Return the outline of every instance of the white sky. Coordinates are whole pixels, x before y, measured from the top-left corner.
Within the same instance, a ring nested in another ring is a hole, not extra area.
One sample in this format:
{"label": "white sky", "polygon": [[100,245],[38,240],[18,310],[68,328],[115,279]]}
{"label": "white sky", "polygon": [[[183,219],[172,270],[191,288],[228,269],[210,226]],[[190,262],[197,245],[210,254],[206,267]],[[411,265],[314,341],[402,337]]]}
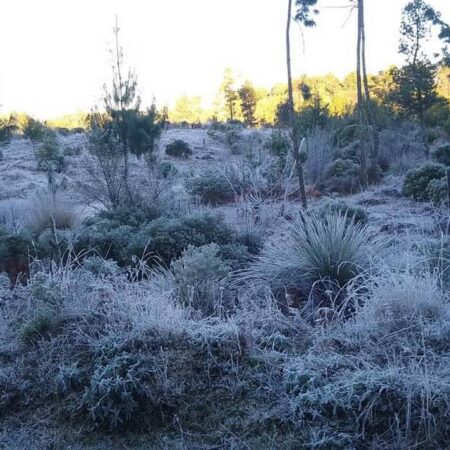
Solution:
{"label": "white sky", "polygon": [[[42,118],[89,109],[100,100],[103,83],[109,79],[110,62],[107,50],[111,41],[115,14],[119,15],[122,42],[127,62],[136,68],[143,100],[148,105],[155,94],[158,105],[171,104],[181,95],[200,95],[207,100],[211,100],[222,78],[224,68],[229,66],[244,78],[250,78],[255,84],[267,87],[286,80],[284,32],[287,0],[22,0],[1,0],[0,30],[0,101],[3,112],[13,110],[29,112]],[[346,22],[348,9],[323,9],[316,28],[305,32],[306,44],[303,49],[299,28],[294,23],[292,38],[294,49],[294,73],[322,74],[332,72],[341,77],[354,69],[355,51],[355,17]],[[406,0],[366,0],[366,11],[369,71],[374,72],[400,61],[397,54],[400,11]],[[432,5],[441,11],[445,20],[450,20],[450,0],[428,0]],[[346,4],[349,0],[318,0],[322,6],[338,6]]]}

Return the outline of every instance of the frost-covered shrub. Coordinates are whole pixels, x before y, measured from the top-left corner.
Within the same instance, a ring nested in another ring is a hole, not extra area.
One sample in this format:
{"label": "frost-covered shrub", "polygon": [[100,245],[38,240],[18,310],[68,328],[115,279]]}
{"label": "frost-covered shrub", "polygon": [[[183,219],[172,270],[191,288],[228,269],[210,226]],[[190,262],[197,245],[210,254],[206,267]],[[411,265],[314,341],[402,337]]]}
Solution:
{"label": "frost-covered shrub", "polygon": [[166,146],[165,151],[167,155],[179,158],[188,158],[191,154],[192,156],[192,151],[188,143],[182,140],[176,140]]}
{"label": "frost-covered shrub", "polygon": [[251,258],[249,251],[249,247],[240,243],[232,243],[230,244],[224,244],[219,247],[219,256],[230,266],[232,270],[236,270],[244,268],[249,262]]}
{"label": "frost-covered shrub", "polygon": [[53,259],[60,259],[68,255],[74,240],[74,233],[70,230],[57,230],[47,229],[38,235],[37,240],[39,247],[39,257],[49,257]]}
{"label": "frost-covered shrub", "polygon": [[76,253],[81,253],[88,252],[96,254],[105,259],[112,259],[122,266],[131,263],[126,249],[131,239],[136,233],[137,229],[128,225],[121,225],[116,222],[107,220],[91,224],[90,221],[84,223],[85,227],[81,231],[74,242],[74,246]]}
{"label": "frost-covered shrub", "polygon": [[209,170],[203,172],[192,178],[186,180],[186,188],[189,194],[197,196],[205,203],[216,205],[226,203],[233,200],[235,192],[229,180],[221,173],[217,171]]}
{"label": "frost-covered shrub", "polygon": [[337,159],[329,166],[325,172],[324,179],[324,189],[329,192],[348,193],[357,192],[360,188],[360,166],[352,160],[348,159]]}
{"label": "frost-covered shrub", "polygon": [[366,224],[368,221],[368,215],[366,210],[361,207],[354,205],[349,204],[342,200],[336,200],[328,199],[323,202],[319,203],[312,211],[321,218],[325,218],[328,214],[337,214],[346,215],[349,220],[357,223]]}
{"label": "frost-covered shrub", "polygon": [[23,232],[19,233],[11,233],[0,226],[0,272],[6,272],[13,283],[15,283],[18,278],[28,273],[28,268],[29,256],[35,254],[36,246],[34,246],[31,237],[27,234]]}
{"label": "frost-covered shrub", "polygon": [[447,145],[442,145],[435,149],[432,154],[434,161],[445,166],[450,166],[450,144],[445,144]]}
{"label": "frost-covered shrub", "polygon": [[124,352],[110,358],[99,359],[96,363],[94,372],[80,402],[79,408],[86,413],[96,426],[115,429],[132,424],[139,424],[145,421],[160,420],[163,406],[162,401],[163,394],[162,387],[157,385],[156,371],[162,369],[154,366],[152,360],[143,356]]}
{"label": "frost-covered shrub", "polygon": [[179,290],[178,292],[180,300],[184,305],[189,306],[207,316],[217,312],[226,305],[221,304],[224,300],[223,292],[224,280],[230,275],[230,268],[219,256],[220,247],[216,244],[209,244],[198,248],[190,247],[184,251],[180,258],[172,262],[170,269],[173,274],[174,278]]}
{"label": "frost-covered shrub", "polygon": [[50,337],[51,333],[57,328],[58,322],[58,318],[54,311],[50,308],[40,308],[35,312],[34,316],[25,323],[22,327],[20,333],[23,343],[27,344],[31,344],[41,339]]}
{"label": "frost-covered shrub", "polygon": [[84,379],[83,374],[81,369],[76,362],[71,364],[63,364],[59,366],[54,381],[57,392],[62,396],[68,395],[72,392],[79,389],[83,386]]}
{"label": "frost-covered shrub", "polygon": [[448,202],[448,183],[446,177],[441,179],[437,179],[431,180],[428,185],[426,194],[429,199],[433,204],[438,206],[444,203]]}
{"label": "frost-covered shrub", "polygon": [[98,256],[93,255],[88,257],[83,260],[83,268],[93,274],[97,276],[104,277],[113,277],[120,273],[120,269],[116,262],[110,259],[106,260]]}
{"label": "frost-covered shrub", "polygon": [[216,216],[208,214],[199,214],[175,219],[168,219],[164,218],[158,219],[140,229],[137,233],[133,235],[127,248],[127,254],[141,257],[145,256],[145,260],[157,262],[158,260],[168,265],[175,258],[179,257],[185,249],[191,246],[197,247],[212,243],[223,244],[229,244],[235,240],[235,236],[233,232],[220,216]]}
{"label": "frost-covered shrub", "polygon": [[429,163],[416,169],[410,170],[406,175],[403,187],[403,194],[408,197],[411,197],[416,200],[421,201],[426,201],[430,200],[427,189],[430,181],[442,179],[446,173],[445,167],[443,165],[435,163]]}
{"label": "frost-covered shrub", "polygon": [[148,223],[160,217],[160,212],[158,208],[154,206],[149,206],[145,207],[122,207],[111,210],[104,210],[100,212],[95,216],[84,222],[86,225],[100,222],[105,220],[117,224],[117,226],[127,226],[138,227],[146,223]]}

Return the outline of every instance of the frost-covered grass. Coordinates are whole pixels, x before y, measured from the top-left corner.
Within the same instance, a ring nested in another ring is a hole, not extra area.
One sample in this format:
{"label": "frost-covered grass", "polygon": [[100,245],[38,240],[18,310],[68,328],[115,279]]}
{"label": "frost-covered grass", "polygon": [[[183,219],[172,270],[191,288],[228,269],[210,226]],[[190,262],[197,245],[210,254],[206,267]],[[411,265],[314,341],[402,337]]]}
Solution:
{"label": "frost-covered grass", "polygon": [[[416,264],[391,267],[381,263],[346,287],[344,300],[353,305],[351,315],[329,314],[326,320],[312,323],[302,310],[280,311],[268,283],[265,288],[222,284],[222,289],[235,289],[236,305],[225,314],[201,317],[183,297],[193,279],[184,277],[189,263],[197,258],[215,257],[217,248],[211,247],[195,254],[189,251],[174,272],[148,269],[144,266],[123,270],[110,261],[90,256],[82,265],[73,262],[53,267],[52,272],[33,272],[29,284],[10,291],[7,282],[1,285],[1,340],[2,358],[0,415],[5,426],[0,437],[1,444],[24,440],[23,433],[30,433],[29,448],[40,448],[45,439],[65,445],[72,443],[71,430],[77,429],[84,444],[78,448],[102,448],[112,430],[120,435],[119,442],[137,448],[207,448],[211,445],[236,448],[291,448],[299,441],[312,448],[444,448],[449,437],[450,351],[450,310],[448,294],[442,289],[438,273],[430,271],[419,255]],[[25,425],[40,416],[41,437]],[[15,436],[14,417],[26,418],[20,436]],[[85,440],[89,430],[96,436],[93,446]],[[351,232],[365,233],[359,226]]]}
{"label": "frost-covered grass", "polygon": [[[141,208],[116,211],[78,229],[69,202],[49,203],[21,218],[8,207],[2,221],[14,238],[21,228],[44,228],[50,249],[55,243],[62,247],[67,216],[74,247],[49,253],[31,264],[28,282],[11,290],[8,277],[0,277],[0,448],[17,449],[67,448],[80,449],[133,448],[370,449],[445,449],[450,439],[450,312],[448,288],[449,259],[445,215],[425,205],[383,194],[382,188],[353,197],[349,203],[321,201],[310,210],[318,214],[300,216],[296,204],[284,192],[266,200],[262,183],[253,182],[251,190],[233,203],[214,207],[198,205],[184,193],[171,202],[159,202],[155,217]],[[133,239],[139,241],[138,227],[182,221],[185,214],[220,212],[218,223],[231,228],[230,239],[200,239],[200,232],[212,232],[212,225],[178,228],[176,240],[173,227],[166,233],[149,233],[139,244],[160,250],[184,243],[164,266],[136,259],[144,253],[136,252],[123,261],[103,259],[93,248],[75,248],[89,232],[98,244],[106,234],[100,226],[94,236],[93,226],[109,224],[104,256],[120,255]],[[204,154],[214,138],[203,142],[204,131],[195,131],[191,143],[195,154]],[[183,189],[183,172],[170,181],[170,189]],[[0,249],[5,255],[7,239],[0,238]],[[184,160],[177,168],[189,171]],[[172,134],[181,136],[187,131],[175,130]],[[199,160],[199,168],[211,160]],[[215,147],[215,158],[223,157]]]}

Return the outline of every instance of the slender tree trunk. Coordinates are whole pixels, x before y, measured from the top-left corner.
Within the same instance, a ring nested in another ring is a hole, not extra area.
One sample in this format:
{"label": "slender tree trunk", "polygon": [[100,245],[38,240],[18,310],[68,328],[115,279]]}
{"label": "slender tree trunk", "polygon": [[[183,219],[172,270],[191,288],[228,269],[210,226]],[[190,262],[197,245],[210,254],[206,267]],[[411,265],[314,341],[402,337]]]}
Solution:
{"label": "slender tree trunk", "polygon": [[368,81],[366,59],[366,46],[365,23],[364,0],[359,0],[361,11],[361,52],[362,64],[363,82],[365,97],[366,115],[368,124],[373,134],[373,144],[370,161],[370,173],[373,181],[376,181],[377,168],[379,148],[379,135],[373,112]]}
{"label": "slender tree trunk", "polygon": [[296,128],[294,107],[293,88],[291,64],[290,28],[292,17],[292,0],[288,0],[288,8],[286,32],[286,45],[287,63],[288,85],[288,103],[289,119],[291,130],[291,136],[293,144],[293,152],[296,165],[299,185],[299,199],[304,209],[307,209],[307,201],[304,177],[303,165],[300,156],[300,140]]}
{"label": "slender tree trunk", "polygon": [[362,33],[363,15],[362,0],[358,0],[358,5],[357,9],[358,13],[357,36],[357,111],[359,123],[360,135],[359,149],[360,157],[360,182],[364,190],[367,185],[366,148],[365,130],[363,90],[361,72],[362,74],[361,64],[362,66]]}
{"label": "slender tree trunk", "polygon": [[450,167],[448,167],[447,170],[446,174],[447,188],[447,205],[450,212]]}
{"label": "slender tree trunk", "polygon": [[419,119],[422,137],[423,142],[425,149],[425,155],[428,160],[430,157],[430,146],[428,142],[427,129],[426,131],[424,112],[422,107],[421,106],[419,113]]}

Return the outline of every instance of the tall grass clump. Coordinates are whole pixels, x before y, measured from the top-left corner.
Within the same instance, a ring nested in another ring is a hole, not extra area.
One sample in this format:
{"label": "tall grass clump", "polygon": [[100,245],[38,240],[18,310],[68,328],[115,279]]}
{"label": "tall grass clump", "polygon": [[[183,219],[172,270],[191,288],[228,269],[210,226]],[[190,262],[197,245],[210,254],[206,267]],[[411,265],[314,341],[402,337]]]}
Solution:
{"label": "tall grass clump", "polygon": [[[338,321],[324,333],[318,333],[314,342],[304,355],[294,358],[285,366],[284,379],[292,421],[302,428],[309,430],[307,440],[317,442],[311,430],[321,430],[328,445],[312,448],[416,448],[420,449],[447,448],[450,429],[448,425],[450,381],[448,369],[449,305],[447,295],[439,288],[438,275],[415,271],[413,267],[401,269],[379,266],[377,273],[366,277],[356,291],[349,290],[352,295],[356,295],[361,306],[355,310],[353,317],[345,321]],[[338,438],[345,439],[340,446],[333,440]]]}

